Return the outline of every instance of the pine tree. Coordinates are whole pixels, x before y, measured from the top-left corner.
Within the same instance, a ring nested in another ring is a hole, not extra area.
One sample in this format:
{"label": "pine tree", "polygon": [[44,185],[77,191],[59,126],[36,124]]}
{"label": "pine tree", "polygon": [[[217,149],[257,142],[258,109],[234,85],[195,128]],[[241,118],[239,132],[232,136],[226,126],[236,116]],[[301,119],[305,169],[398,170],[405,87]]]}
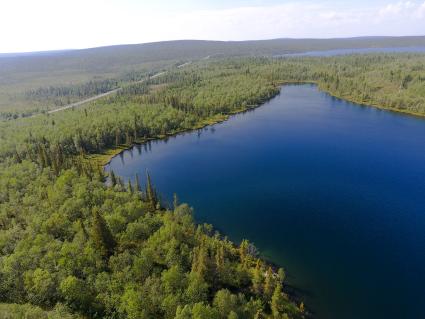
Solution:
{"label": "pine tree", "polygon": [[91,231],[91,238],[95,246],[100,252],[103,257],[107,258],[113,254],[116,246],[115,240],[106,222],[97,209],[95,209],[93,213],[93,219]]}
{"label": "pine tree", "polygon": [[15,160],[17,163],[21,163],[22,161],[21,157],[18,152],[19,151],[15,150]]}
{"label": "pine tree", "polygon": [[252,279],[252,286],[254,293],[259,294],[261,294],[262,290],[263,280],[263,276],[261,264],[260,260],[258,258],[254,271]]}
{"label": "pine tree", "polygon": [[282,290],[281,285],[277,285],[275,289],[274,290],[271,302],[271,307],[273,318],[277,318],[276,319],[280,318],[284,311],[287,303],[285,296],[282,292]]}
{"label": "pine tree", "polygon": [[204,243],[202,241],[201,245],[195,248],[192,263],[192,272],[194,272],[198,274],[203,278],[205,279],[208,269],[208,258],[207,249]]}
{"label": "pine tree", "polygon": [[224,274],[225,268],[225,253],[224,246],[221,244],[219,248],[217,250],[215,256],[216,275],[217,279],[224,279],[223,276],[225,276],[225,272]]}
{"label": "pine tree", "polygon": [[248,240],[243,240],[240,245],[239,248],[239,252],[241,263],[244,265],[242,266],[246,266],[248,260],[247,259],[248,256],[249,242]]}
{"label": "pine tree", "polygon": [[57,162],[60,169],[62,169],[64,164],[64,156],[62,146],[59,144],[57,144],[57,149],[56,147],[57,155]]}
{"label": "pine tree", "polygon": [[120,190],[125,190],[125,185],[123,179],[120,177],[118,177],[117,180],[117,184],[120,185]]}
{"label": "pine tree", "polygon": [[78,224],[81,229],[84,236],[84,238],[86,241],[89,237],[89,234],[88,234],[83,222],[83,221],[80,217],[78,220]]}
{"label": "pine tree", "polygon": [[133,187],[130,180],[128,181],[127,190],[131,193],[133,193]]}
{"label": "pine tree", "polygon": [[216,265],[218,269],[222,269],[220,268],[224,267],[225,257],[224,246],[221,244],[219,248],[217,250],[215,258],[216,262]]}
{"label": "pine tree", "polygon": [[40,143],[37,148],[38,148],[38,156],[40,165],[44,168],[48,166],[48,161],[47,156],[44,145],[43,145]]}
{"label": "pine tree", "polygon": [[134,115],[133,122],[133,126],[134,140],[137,140],[137,121],[138,123],[137,117],[138,116]]}
{"label": "pine tree", "polygon": [[140,183],[139,177],[137,173],[136,172],[135,179],[135,191],[137,192],[141,192],[142,190]]}
{"label": "pine tree", "polygon": [[179,203],[178,198],[176,193],[174,193],[173,196],[173,208],[176,209],[178,207]]}
{"label": "pine tree", "polygon": [[57,177],[59,174],[59,166],[58,166],[56,158],[53,158],[52,161],[52,167],[55,174]]}
{"label": "pine tree", "polygon": [[151,206],[152,210],[156,209],[157,203],[156,193],[152,184],[150,176],[147,170],[146,172],[146,198],[148,202]]}
{"label": "pine tree", "polygon": [[120,143],[120,138],[121,140],[120,133],[119,129],[118,128],[115,132],[115,146],[118,146]]}
{"label": "pine tree", "polygon": [[111,185],[114,186],[117,184],[117,179],[112,169],[110,172]]}
{"label": "pine tree", "polygon": [[269,298],[272,296],[275,286],[275,281],[273,276],[273,272],[271,268],[272,267],[269,267],[266,273],[266,275],[264,285],[264,293],[267,298]]}
{"label": "pine tree", "polygon": [[281,284],[283,284],[286,277],[286,276],[285,272],[283,268],[279,268],[278,273],[279,278],[281,282]]}

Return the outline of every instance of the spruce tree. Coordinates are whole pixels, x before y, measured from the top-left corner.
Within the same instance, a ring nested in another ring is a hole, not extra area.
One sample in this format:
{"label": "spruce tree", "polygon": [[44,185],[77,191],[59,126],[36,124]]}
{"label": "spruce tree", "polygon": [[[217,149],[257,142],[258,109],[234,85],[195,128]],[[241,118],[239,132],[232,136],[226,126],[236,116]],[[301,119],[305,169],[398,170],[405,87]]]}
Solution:
{"label": "spruce tree", "polygon": [[254,271],[252,279],[252,286],[254,293],[259,294],[261,294],[262,291],[263,277],[262,269],[260,260],[258,258]]}
{"label": "spruce tree", "polygon": [[117,180],[117,184],[120,185],[120,190],[125,190],[125,185],[123,179],[120,177],[118,177]]}
{"label": "spruce tree", "polygon": [[264,285],[264,293],[267,298],[271,298],[272,295],[275,288],[275,281],[273,276],[273,272],[270,266],[267,271],[265,280]]}
{"label": "spruce tree", "polygon": [[222,245],[220,245],[216,252],[215,258],[217,270],[219,271],[224,268],[225,258],[224,246]]}
{"label": "spruce tree", "polygon": [[178,207],[179,203],[178,198],[176,193],[174,193],[173,196],[173,208],[176,209]]}
{"label": "spruce tree", "polygon": [[100,252],[103,257],[106,258],[110,257],[114,252],[116,246],[116,242],[106,222],[97,209],[93,210],[93,218],[91,230],[91,239],[95,246]]}
{"label": "spruce tree", "polygon": [[128,181],[127,190],[131,193],[133,193],[133,187],[131,183],[131,180]]}
{"label": "spruce tree", "polygon": [[112,169],[110,172],[111,185],[114,186],[117,184],[117,180],[115,175]]}
{"label": "spruce tree", "polygon": [[17,163],[21,163],[22,161],[22,159],[17,150],[15,150],[15,160]]}
{"label": "spruce tree", "polygon": [[136,172],[135,179],[135,191],[137,192],[141,192],[142,190],[140,183],[139,177],[137,173]]}
{"label": "spruce tree", "polygon": [[57,160],[59,168],[62,169],[64,164],[64,156],[62,147],[59,143],[57,146]]}
{"label": "spruce tree", "polygon": [[156,208],[157,202],[156,193],[152,184],[150,176],[147,170],[146,173],[146,198],[149,204],[152,206],[152,210],[154,210]]}
{"label": "spruce tree", "polygon": [[286,277],[286,274],[283,268],[279,268],[278,273],[279,278],[282,284],[283,284]]}
{"label": "spruce tree", "polygon": [[275,289],[274,290],[271,302],[271,307],[273,318],[277,319],[282,317],[287,301],[284,294],[283,295],[281,285],[277,285]]}
{"label": "spruce tree", "polygon": [[194,272],[198,274],[203,278],[205,279],[207,274],[208,268],[208,258],[207,249],[203,243],[201,243],[201,245],[195,248],[192,263],[192,272]]}

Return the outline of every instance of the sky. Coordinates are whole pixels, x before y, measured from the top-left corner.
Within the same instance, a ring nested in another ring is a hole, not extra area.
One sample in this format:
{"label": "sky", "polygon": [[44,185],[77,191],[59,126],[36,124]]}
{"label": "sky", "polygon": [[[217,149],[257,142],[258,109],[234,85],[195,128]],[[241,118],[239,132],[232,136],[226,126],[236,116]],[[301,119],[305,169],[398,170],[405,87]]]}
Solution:
{"label": "sky", "polygon": [[84,48],[118,44],[140,43],[184,39],[223,40],[244,40],[282,38],[329,38],[333,37],[425,35],[425,0],[398,1],[394,0],[348,0],[344,1],[330,0],[307,1],[279,0],[128,0],[0,0],[0,53]]}

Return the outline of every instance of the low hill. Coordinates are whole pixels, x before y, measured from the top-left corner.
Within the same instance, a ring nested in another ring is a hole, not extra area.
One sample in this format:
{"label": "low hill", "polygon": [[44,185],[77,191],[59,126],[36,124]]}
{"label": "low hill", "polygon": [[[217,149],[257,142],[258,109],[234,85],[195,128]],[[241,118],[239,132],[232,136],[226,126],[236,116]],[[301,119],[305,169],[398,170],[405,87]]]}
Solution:
{"label": "low hill", "polygon": [[[137,80],[151,72],[160,70],[187,61],[211,57],[244,56],[268,56],[311,51],[358,48],[373,48],[419,46],[425,46],[425,36],[413,36],[411,37],[368,37],[324,39],[281,39],[250,41],[233,41],[229,42],[217,41],[187,40],[113,46],[76,50],[54,51],[0,55],[0,111],[5,112],[27,111],[34,112],[55,107],[80,100],[94,94],[102,93],[114,87],[116,82]],[[40,90],[44,91],[49,90],[64,92],[70,90],[78,93],[70,94],[66,101],[62,99],[40,99],[34,98],[34,91]]]}

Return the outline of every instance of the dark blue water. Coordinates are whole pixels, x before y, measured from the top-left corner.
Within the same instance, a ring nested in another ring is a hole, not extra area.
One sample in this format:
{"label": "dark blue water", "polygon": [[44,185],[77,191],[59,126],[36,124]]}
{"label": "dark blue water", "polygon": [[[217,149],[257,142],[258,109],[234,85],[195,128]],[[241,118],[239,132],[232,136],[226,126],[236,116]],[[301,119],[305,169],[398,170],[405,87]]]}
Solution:
{"label": "dark blue water", "polygon": [[410,47],[403,47],[373,48],[359,48],[343,49],[339,49],[316,51],[312,51],[297,53],[280,55],[280,57],[297,57],[308,56],[315,57],[313,56],[320,57],[326,57],[342,55],[360,54],[377,53],[425,53],[425,46],[414,46]]}
{"label": "dark blue water", "polygon": [[321,92],[313,85],[291,85],[283,87],[280,96],[251,112],[234,116],[228,121],[197,132],[183,134],[165,141],[156,141],[142,147],[136,147],[114,158],[107,167],[127,179],[138,173],[143,176],[147,167],[155,184],[166,199],[170,200],[175,191],[182,201],[190,203],[195,209],[196,221],[211,223],[236,242],[245,237],[254,242],[267,257],[286,268],[289,273],[289,282],[301,290],[309,307],[315,311],[318,318],[334,319],[393,318],[425,318],[425,120],[341,101]]}

